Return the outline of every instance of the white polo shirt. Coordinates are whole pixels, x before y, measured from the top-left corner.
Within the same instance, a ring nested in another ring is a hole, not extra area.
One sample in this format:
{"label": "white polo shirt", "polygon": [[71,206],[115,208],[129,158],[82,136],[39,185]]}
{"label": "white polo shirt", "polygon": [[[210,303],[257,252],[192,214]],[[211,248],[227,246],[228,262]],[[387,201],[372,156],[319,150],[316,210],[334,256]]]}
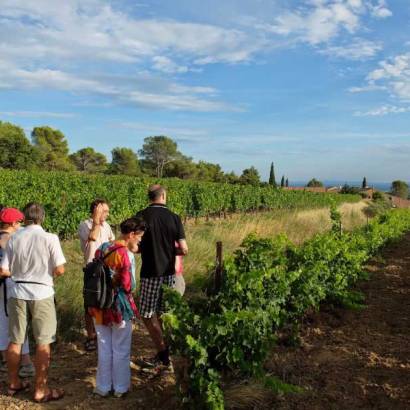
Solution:
{"label": "white polo shirt", "polygon": [[99,235],[95,241],[89,241],[88,238],[94,221],[90,218],[80,223],[78,230],[78,234],[80,239],[81,248],[83,252],[84,256],[84,263],[86,264],[94,259],[95,253],[98,248],[104,243],[112,241],[116,238],[115,237],[110,225],[104,221],[101,226]]}
{"label": "white polo shirt", "polygon": [[8,241],[0,267],[11,272],[11,279],[14,281],[38,282],[40,284],[24,283],[17,283],[9,289],[10,297],[19,299],[30,300],[39,300],[54,296],[53,279],[53,272],[56,267],[65,264],[66,260],[63,254],[58,236],[44,231],[40,225],[30,225],[15,233]]}

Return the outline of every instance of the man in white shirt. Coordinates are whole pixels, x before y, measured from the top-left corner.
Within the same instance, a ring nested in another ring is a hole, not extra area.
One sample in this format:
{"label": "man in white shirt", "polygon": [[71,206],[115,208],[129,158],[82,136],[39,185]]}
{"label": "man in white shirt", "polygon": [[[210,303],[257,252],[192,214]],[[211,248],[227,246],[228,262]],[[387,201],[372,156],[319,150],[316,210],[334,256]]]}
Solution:
{"label": "man in white shirt", "polygon": [[[84,263],[85,265],[93,260],[97,249],[104,243],[112,241],[116,238],[115,237],[110,226],[106,221],[109,215],[109,206],[106,200],[102,199],[95,199],[90,206],[90,218],[80,223],[78,231],[81,246],[84,256]],[[85,324],[87,335],[87,339],[85,343],[85,349],[88,351],[96,350],[96,334],[93,321],[86,308],[85,311]]]}
{"label": "man in white shirt", "polygon": [[0,267],[0,276],[10,277],[15,283],[10,292],[10,298],[8,302],[9,320],[9,332],[10,342],[7,356],[9,375],[9,383],[8,394],[12,396],[28,388],[30,384],[21,380],[18,375],[21,347],[24,342],[27,331],[27,310],[29,310],[32,318],[31,324],[36,344],[35,366],[36,370],[34,400],[41,403],[62,398],[64,394],[63,389],[50,389],[47,382],[51,351],[50,344],[55,341],[57,324],[54,297],[53,278],[63,274],[66,261],[62,251],[59,239],[56,235],[45,232],[41,226],[45,216],[44,208],[36,203],[30,203],[24,209],[24,220],[26,227],[13,235],[8,241]]}

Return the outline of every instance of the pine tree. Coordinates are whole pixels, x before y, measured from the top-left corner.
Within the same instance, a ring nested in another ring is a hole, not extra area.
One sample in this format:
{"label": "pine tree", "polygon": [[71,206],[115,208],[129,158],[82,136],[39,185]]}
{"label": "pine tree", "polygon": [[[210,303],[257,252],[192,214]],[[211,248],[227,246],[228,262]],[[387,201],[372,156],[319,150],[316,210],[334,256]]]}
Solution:
{"label": "pine tree", "polygon": [[287,177],[286,179],[285,186],[288,187],[289,187],[289,181]]}
{"label": "pine tree", "polygon": [[367,188],[367,180],[365,176],[363,179],[362,186],[362,188],[365,189]]}
{"label": "pine tree", "polygon": [[285,185],[285,177],[283,176],[282,175],[280,187],[281,185],[282,189]]}
{"label": "pine tree", "polygon": [[272,185],[273,187],[277,187],[276,181],[275,179],[274,166],[273,161],[271,164],[269,180],[269,185]]}

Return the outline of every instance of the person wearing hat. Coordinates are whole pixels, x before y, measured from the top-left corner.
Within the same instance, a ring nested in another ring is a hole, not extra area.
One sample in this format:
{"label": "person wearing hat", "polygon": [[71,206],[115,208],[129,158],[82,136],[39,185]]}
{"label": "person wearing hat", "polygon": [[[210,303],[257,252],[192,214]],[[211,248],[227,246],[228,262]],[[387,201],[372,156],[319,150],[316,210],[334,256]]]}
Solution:
{"label": "person wearing hat", "polygon": [[[10,278],[0,278],[0,348],[2,361],[0,365],[0,371],[5,372],[7,371],[6,360],[6,355],[9,342],[9,330],[8,332],[9,321],[7,309],[7,302],[9,291],[12,287],[14,283]],[[0,263],[3,256],[3,253],[10,236],[16,232],[20,228],[21,222],[24,218],[24,216],[17,208],[7,208],[1,206],[0,215]],[[22,346],[22,356],[20,365],[19,376],[22,377],[27,377],[34,376],[35,370],[29,354],[29,346],[27,338]]]}

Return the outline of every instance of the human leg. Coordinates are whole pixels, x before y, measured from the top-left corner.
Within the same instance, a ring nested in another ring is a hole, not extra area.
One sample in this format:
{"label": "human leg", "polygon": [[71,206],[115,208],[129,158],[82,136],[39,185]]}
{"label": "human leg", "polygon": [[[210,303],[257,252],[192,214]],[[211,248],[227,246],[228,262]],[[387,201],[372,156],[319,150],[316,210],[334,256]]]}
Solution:
{"label": "human leg", "polygon": [[112,338],[113,360],[113,387],[115,393],[125,393],[129,391],[131,382],[130,361],[130,356],[132,332],[132,321],[126,321],[124,327],[112,326]]}
{"label": "human leg", "polygon": [[112,335],[112,331],[111,327],[106,326],[102,325],[95,325],[96,335],[97,333],[98,358],[98,362],[96,380],[96,388],[97,392],[101,395],[106,395],[112,388],[113,381],[112,378],[113,368]]}
{"label": "human leg", "polygon": [[10,389],[18,389],[21,385],[21,381],[18,374],[21,358],[21,348],[26,338],[27,326],[27,304],[25,300],[11,298],[8,302],[9,324],[8,332],[10,341],[7,353],[7,362],[9,378],[9,385]]}
{"label": "human leg", "polygon": [[46,299],[29,301],[28,305],[32,318],[32,326],[34,338],[36,342],[36,351],[34,363],[36,376],[35,383],[34,400],[38,402],[57,400],[65,395],[63,389],[50,389],[48,385],[48,374],[51,358],[51,350],[50,345],[55,341],[57,324],[54,297],[52,296]]}

